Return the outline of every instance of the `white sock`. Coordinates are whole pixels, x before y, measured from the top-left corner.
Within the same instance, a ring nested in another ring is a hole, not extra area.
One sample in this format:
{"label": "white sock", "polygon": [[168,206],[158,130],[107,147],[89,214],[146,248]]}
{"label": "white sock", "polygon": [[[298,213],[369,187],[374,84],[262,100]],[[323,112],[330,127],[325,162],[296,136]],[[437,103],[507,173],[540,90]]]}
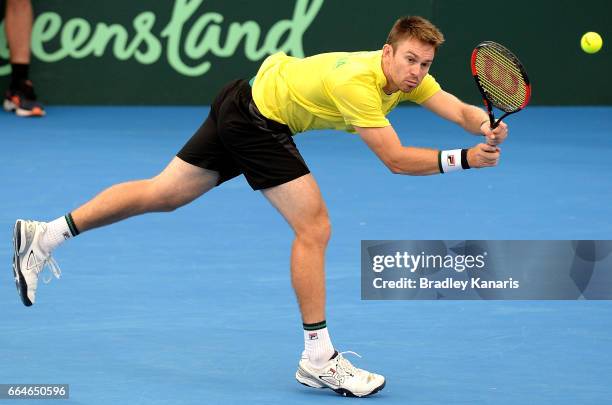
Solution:
{"label": "white sock", "polygon": [[304,358],[308,358],[310,363],[316,368],[320,368],[328,362],[335,352],[325,322],[322,322],[323,327],[321,329],[311,330],[306,330],[307,326],[305,324],[304,334],[305,348],[302,357]]}
{"label": "white sock", "polygon": [[47,230],[40,241],[40,247],[47,252],[50,253],[62,243],[66,240],[71,238],[74,236],[71,231],[65,216],[64,216],[47,223]]}

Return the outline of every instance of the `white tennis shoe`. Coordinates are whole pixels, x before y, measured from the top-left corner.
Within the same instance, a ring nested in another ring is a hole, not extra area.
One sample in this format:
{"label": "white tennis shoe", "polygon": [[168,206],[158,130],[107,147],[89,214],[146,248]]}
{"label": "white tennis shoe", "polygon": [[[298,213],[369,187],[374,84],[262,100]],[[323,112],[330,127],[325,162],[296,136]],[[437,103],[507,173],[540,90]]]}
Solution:
{"label": "white tennis shoe", "polygon": [[321,368],[314,368],[306,357],[301,359],[296,374],[297,381],[304,385],[315,388],[328,388],[343,396],[360,397],[368,396],[376,393],[382,390],[385,386],[386,382],[384,377],[353,366],[347,359],[343,357],[343,353],[350,353],[360,356],[353,352],[344,352],[340,353],[336,352],[334,356]]}
{"label": "white tennis shoe", "polygon": [[[14,249],[13,264],[13,271],[17,289],[20,297],[25,306],[31,306],[35,301],[39,276],[45,267],[49,267],[53,275],[59,279],[61,275],[61,270],[51,255],[41,249],[39,243],[42,236],[47,231],[47,225],[41,222],[26,220],[17,220],[14,227],[13,236]],[[51,278],[42,280],[46,283],[50,282]]]}

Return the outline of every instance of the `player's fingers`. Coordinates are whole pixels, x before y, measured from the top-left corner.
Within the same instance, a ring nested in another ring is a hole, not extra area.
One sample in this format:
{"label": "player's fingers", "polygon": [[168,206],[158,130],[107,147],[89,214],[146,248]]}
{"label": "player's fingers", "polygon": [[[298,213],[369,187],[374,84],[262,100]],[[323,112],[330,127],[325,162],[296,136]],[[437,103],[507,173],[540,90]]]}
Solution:
{"label": "player's fingers", "polygon": [[479,149],[484,152],[490,153],[497,152],[498,149],[497,146],[491,144],[485,143],[481,143],[483,144],[479,144]]}
{"label": "player's fingers", "polygon": [[482,166],[491,166],[499,159],[493,156],[488,156],[491,154],[485,154],[480,157],[481,163],[482,161]]}
{"label": "player's fingers", "polygon": [[490,155],[492,156],[488,158],[485,163],[488,167],[496,166],[498,164],[499,160],[499,155],[497,155],[494,157],[493,158],[493,154]]}
{"label": "player's fingers", "polygon": [[499,160],[499,156],[496,156],[496,157],[489,159],[488,162],[490,166],[495,166]]}
{"label": "player's fingers", "polygon": [[499,160],[500,154],[498,151],[495,151],[491,152],[487,152],[482,154],[483,159],[487,162],[489,163],[493,163]]}
{"label": "player's fingers", "polygon": [[495,135],[496,143],[499,144],[503,142],[506,138],[508,133],[506,132],[502,132],[502,133]]}
{"label": "player's fingers", "polygon": [[496,166],[498,162],[500,155],[500,150],[498,147],[490,145],[483,143],[481,143],[476,145],[473,149],[472,159],[470,162],[473,167],[489,167]]}
{"label": "player's fingers", "polygon": [[508,134],[508,128],[506,124],[505,123],[501,123],[498,127],[493,130],[494,141],[497,145],[498,144],[504,141]]}
{"label": "player's fingers", "polygon": [[493,131],[491,129],[488,125],[484,125],[481,127],[482,133],[485,137],[492,135],[493,135]]}
{"label": "player's fingers", "polygon": [[499,124],[492,132],[497,135],[498,134],[506,133],[508,128],[506,123],[502,121]]}

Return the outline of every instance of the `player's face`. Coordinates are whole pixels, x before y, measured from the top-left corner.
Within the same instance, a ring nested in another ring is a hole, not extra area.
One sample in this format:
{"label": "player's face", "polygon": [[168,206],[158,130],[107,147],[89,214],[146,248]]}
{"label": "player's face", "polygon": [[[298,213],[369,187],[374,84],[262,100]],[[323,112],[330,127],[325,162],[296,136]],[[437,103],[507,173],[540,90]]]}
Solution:
{"label": "player's face", "polygon": [[383,49],[383,62],[386,66],[387,86],[385,86],[385,91],[392,92],[399,90],[403,92],[409,92],[420,84],[427,74],[435,56],[435,50],[433,46],[412,37],[398,43],[394,52],[390,45],[385,45]]}

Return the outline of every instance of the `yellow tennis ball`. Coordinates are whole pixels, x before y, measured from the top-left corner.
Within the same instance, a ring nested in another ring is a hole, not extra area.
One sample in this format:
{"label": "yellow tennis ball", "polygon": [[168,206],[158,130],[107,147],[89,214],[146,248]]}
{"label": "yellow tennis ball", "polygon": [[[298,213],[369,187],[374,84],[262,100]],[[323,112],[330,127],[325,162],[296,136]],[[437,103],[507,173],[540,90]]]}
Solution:
{"label": "yellow tennis ball", "polygon": [[602,47],[603,42],[602,38],[598,33],[594,32],[587,32],[582,36],[581,41],[581,46],[584,52],[591,54],[597,53]]}

